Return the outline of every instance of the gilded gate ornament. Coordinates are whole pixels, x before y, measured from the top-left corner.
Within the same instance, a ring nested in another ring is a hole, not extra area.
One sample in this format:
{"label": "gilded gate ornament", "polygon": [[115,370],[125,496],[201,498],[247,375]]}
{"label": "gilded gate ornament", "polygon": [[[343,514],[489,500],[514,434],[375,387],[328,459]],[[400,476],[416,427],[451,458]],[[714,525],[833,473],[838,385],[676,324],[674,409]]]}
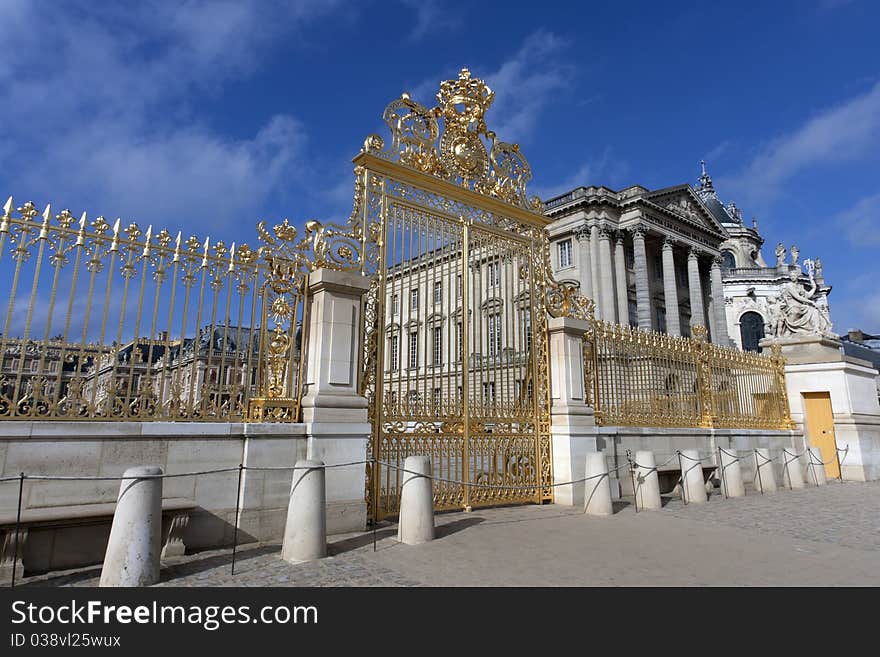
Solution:
{"label": "gilded gate ornament", "polygon": [[[431,109],[414,101],[407,92],[386,107],[383,117],[391,133],[391,140],[386,150],[383,139],[377,135],[370,135],[365,142],[363,150],[411,168],[455,183],[482,194],[537,213],[543,213],[543,204],[537,196],[527,198],[526,187],[532,176],[531,168],[518,145],[498,140],[496,134],[487,128],[485,116],[496,95],[482,79],[472,77],[468,68],[463,68],[457,79],[443,81],[436,97],[439,104]],[[440,119],[445,126],[441,137]]]}

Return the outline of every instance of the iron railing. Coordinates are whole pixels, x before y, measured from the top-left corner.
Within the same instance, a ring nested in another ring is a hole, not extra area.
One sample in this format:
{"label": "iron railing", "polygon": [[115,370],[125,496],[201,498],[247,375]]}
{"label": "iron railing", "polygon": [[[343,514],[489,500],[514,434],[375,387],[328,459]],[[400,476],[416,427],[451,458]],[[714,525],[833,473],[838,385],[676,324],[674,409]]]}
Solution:
{"label": "iron railing", "polygon": [[602,425],[787,429],[792,427],[785,386],[784,363],[776,347],[771,357],[710,344],[705,340],[705,328],[693,327],[695,337],[687,338],[640,330],[633,327],[595,320],[584,341],[585,382],[589,398],[595,409],[597,422]]}

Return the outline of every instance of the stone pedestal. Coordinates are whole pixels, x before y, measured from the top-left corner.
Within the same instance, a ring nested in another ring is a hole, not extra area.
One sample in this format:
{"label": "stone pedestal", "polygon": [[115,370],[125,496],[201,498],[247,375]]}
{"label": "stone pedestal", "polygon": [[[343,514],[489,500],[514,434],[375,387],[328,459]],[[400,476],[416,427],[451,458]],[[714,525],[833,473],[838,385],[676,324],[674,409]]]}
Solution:
{"label": "stone pedestal", "polygon": [[784,338],[771,338],[760,341],[762,348],[777,343],[785,360],[786,387],[793,421],[805,436],[804,448],[812,445],[806,426],[804,392],[826,392],[830,394],[836,444],[841,450],[848,447],[846,456],[841,451],[841,473],[844,480],[866,481],[880,479],[880,406],[877,395],[876,378],[879,374],[868,362],[844,355],[839,341],[825,336],[807,335]]}
{"label": "stone pedestal", "polygon": [[[553,471],[554,484],[583,479],[586,466],[587,453],[597,452],[593,409],[587,402],[583,364],[583,337],[588,328],[588,321],[571,318],[551,318],[548,323],[549,333],[551,396],[551,427]],[[585,482],[560,486],[554,489],[554,503],[566,505],[583,506],[585,502]]]}
{"label": "stone pedestal", "polygon": [[297,462],[293,474],[287,519],[282,547],[282,558],[286,561],[293,563],[318,559],[326,556],[325,470],[324,464],[319,461],[302,460]]}
{"label": "stone pedestal", "polygon": [[[371,431],[367,418],[367,401],[358,392],[362,347],[361,326],[363,319],[362,296],[369,288],[371,279],[353,273],[320,268],[309,275],[308,331],[304,351],[305,366],[304,379],[305,392],[302,402],[302,415],[308,440],[307,459],[325,462],[328,466],[365,460]],[[327,532],[331,534],[361,530],[366,527],[366,504],[364,500],[365,464],[343,467],[328,467],[326,474]]]}

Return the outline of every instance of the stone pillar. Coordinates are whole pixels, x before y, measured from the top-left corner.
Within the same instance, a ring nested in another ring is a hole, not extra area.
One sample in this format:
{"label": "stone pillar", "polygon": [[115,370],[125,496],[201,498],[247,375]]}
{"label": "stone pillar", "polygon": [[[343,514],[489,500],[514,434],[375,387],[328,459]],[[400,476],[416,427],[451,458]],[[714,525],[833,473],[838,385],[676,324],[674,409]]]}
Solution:
{"label": "stone pillar", "polygon": [[431,469],[431,459],[427,456],[407,456],[404,462],[404,470],[401,474],[401,496],[398,529],[398,540],[404,544],[415,545],[434,540],[434,525]]}
{"label": "stone pillar", "polygon": [[710,273],[712,304],[715,320],[715,330],[713,334],[713,342],[723,346],[729,346],[730,342],[727,329],[727,321],[722,283],[721,270],[721,264],[722,260],[720,256],[716,256],[712,262]]}
{"label": "stone pillar", "polygon": [[624,237],[625,233],[619,230],[615,237],[615,251],[614,255],[616,284],[617,314],[618,323],[626,325],[629,325],[628,302],[628,291],[625,258]]}
{"label": "stone pillar", "polygon": [[695,449],[688,449],[680,451],[682,484],[682,493],[687,504],[696,503],[703,503],[707,501],[706,489],[703,477],[702,463],[699,459],[699,452]]}
{"label": "stone pillar", "polygon": [[699,266],[699,254],[698,250],[691,248],[688,254],[688,281],[691,311],[691,326],[698,326],[705,327],[705,317],[703,301],[703,296]]}
{"label": "stone pillar", "polygon": [[[589,326],[588,321],[565,317],[548,319],[549,339],[551,398],[551,431],[554,484],[584,478],[587,454],[597,451],[593,409],[588,403],[584,379],[583,346],[582,340]],[[556,487],[553,500],[558,504],[580,506],[585,504],[585,482]]]}
{"label": "stone pillar", "polygon": [[[306,458],[329,465],[365,460],[372,428],[367,419],[367,401],[358,393],[359,375],[358,366],[361,354],[362,296],[370,286],[370,278],[355,273],[328,269],[318,269],[309,275],[309,305],[307,309],[309,329],[305,346],[305,393],[302,403],[303,422],[308,441]],[[366,525],[366,504],[364,500],[365,465],[358,465],[329,469],[326,475],[327,533],[337,533],[362,530]]]}
{"label": "stone pillar", "polygon": [[608,477],[608,470],[606,457],[602,451],[586,454],[586,464],[585,477],[589,478],[585,481],[585,503],[584,512],[591,515],[611,515],[613,511],[610,483]]}
{"label": "stone pillar", "polygon": [[594,300],[592,269],[591,246],[589,229],[585,224],[577,229],[574,234],[577,240],[578,246],[578,265],[580,289],[580,294]]}
{"label": "stone pillar", "polygon": [[783,475],[788,481],[789,489],[799,489],[804,488],[803,470],[800,458],[794,450],[790,451],[784,447],[782,451],[783,465]]}
{"label": "stone pillar", "polygon": [[681,336],[680,317],[673,251],[673,241],[667,237],[663,242],[662,253],[664,296],[667,331],[668,335]]}
{"label": "stone pillar", "polygon": [[777,490],[775,475],[769,449],[767,448],[757,448],[755,451],[755,476],[754,485],[761,493],[771,493]]}
{"label": "stone pillar", "polygon": [[614,286],[614,274],[610,242],[612,234],[612,230],[604,226],[600,231],[599,242],[600,269],[599,273],[601,292],[601,319],[610,322],[616,322]]}
{"label": "stone pillar", "polygon": [[721,472],[720,471],[721,484],[725,497],[741,497],[745,495],[745,491],[742,476],[742,472],[738,456],[735,451],[719,448]]}
{"label": "stone pillar", "polygon": [[653,451],[636,451],[635,461],[638,466],[635,473],[635,488],[634,497],[637,510],[658,510],[662,508],[659,484],[659,477],[655,468],[656,463]]}
{"label": "stone pillar", "polygon": [[644,226],[638,225],[632,229],[634,252],[634,261],[636,292],[638,327],[643,330],[652,330],[652,316],[650,298],[650,289],[645,241],[646,230]]}
{"label": "stone pillar", "polygon": [[141,466],[127,469],[123,475],[100,578],[100,587],[122,586],[130,587],[151,585],[159,581],[161,544],[162,504],[162,469],[156,466]]}
{"label": "stone pillar", "polygon": [[326,557],[326,535],[325,464],[319,461],[300,460],[296,462],[292,480],[287,517],[282,546],[282,559],[293,563],[318,559]]}
{"label": "stone pillar", "polygon": [[596,317],[601,319],[601,286],[599,268],[600,261],[599,252],[599,228],[595,221],[590,224],[590,249],[591,279]]}

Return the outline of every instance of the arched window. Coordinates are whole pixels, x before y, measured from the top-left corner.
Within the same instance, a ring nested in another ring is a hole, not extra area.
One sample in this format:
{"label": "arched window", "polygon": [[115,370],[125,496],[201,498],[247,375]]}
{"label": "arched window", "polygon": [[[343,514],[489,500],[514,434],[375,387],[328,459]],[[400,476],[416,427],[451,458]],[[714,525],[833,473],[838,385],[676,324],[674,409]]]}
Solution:
{"label": "arched window", "polygon": [[764,327],[764,322],[762,316],[758,313],[749,311],[743,314],[740,319],[740,327],[742,346],[744,351],[760,352],[761,348],[758,343],[765,336]]}
{"label": "arched window", "polygon": [[732,252],[728,251],[722,251],[721,255],[722,259],[722,269],[727,270],[732,269],[736,267],[736,263],[735,258]]}

